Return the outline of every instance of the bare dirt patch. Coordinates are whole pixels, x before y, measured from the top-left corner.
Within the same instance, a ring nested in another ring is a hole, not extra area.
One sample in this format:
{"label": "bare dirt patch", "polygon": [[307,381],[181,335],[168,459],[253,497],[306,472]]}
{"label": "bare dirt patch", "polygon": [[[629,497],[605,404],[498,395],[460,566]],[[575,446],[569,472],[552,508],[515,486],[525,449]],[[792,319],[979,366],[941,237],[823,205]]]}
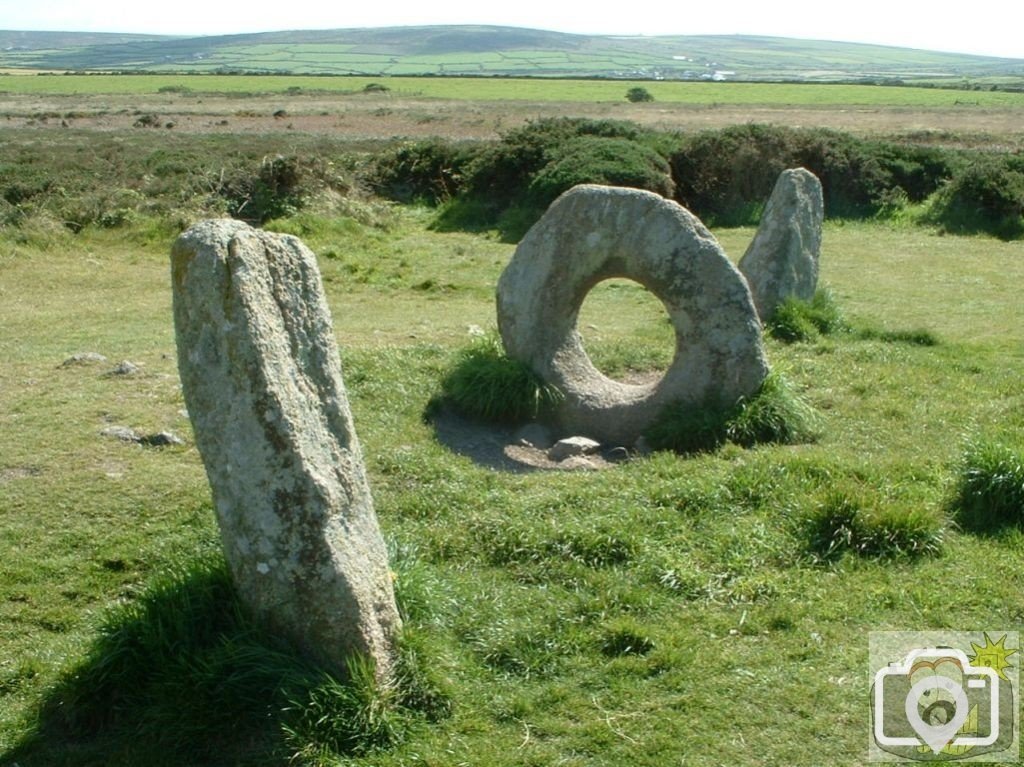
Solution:
{"label": "bare dirt patch", "polygon": [[525,473],[537,471],[587,471],[602,470],[614,467],[619,462],[609,459],[607,452],[555,461],[548,458],[547,451],[527,444],[521,444],[516,438],[516,428],[485,424],[465,418],[450,410],[442,409],[431,417],[437,441],[455,453],[469,458],[478,465],[495,470],[516,473]]}

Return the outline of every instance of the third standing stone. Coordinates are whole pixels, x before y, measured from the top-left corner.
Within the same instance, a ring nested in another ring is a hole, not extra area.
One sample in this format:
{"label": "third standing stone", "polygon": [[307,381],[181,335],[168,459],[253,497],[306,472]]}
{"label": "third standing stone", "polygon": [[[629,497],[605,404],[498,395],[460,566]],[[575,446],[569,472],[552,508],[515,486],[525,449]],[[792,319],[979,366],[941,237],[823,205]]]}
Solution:
{"label": "third standing stone", "polygon": [[185,398],[212,491],[225,552],[238,593],[264,625],[294,642],[300,649],[343,675],[347,657],[359,653],[374,660],[379,681],[389,680],[400,624],[385,547],[380,533],[347,400],[330,316],[313,254],[297,238],[258,231],[234,220],[201,222],[180,237],[172,248],[172,272],[179,369]]}
{"label": "third standing stone", "polygon": [[753,240],[738,265],[748,283],[759,317],[766,323],[781,303],[789,297],[810,301],[814,296],[818,282],[823,216],[823,194],[820,182],[814,174],[803,168],[784,170],[776,182]]}

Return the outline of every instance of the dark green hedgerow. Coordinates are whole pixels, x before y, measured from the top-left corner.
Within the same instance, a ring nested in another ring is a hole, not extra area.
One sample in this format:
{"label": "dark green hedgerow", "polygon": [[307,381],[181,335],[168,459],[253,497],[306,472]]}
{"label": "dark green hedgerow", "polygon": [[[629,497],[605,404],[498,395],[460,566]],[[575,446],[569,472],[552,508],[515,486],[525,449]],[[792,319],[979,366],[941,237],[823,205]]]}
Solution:
{"label": "dark green hedgerow", "polygon": [[710,223],[721,225],[755,224],[781,170],[804,166],[821,180],[827,217],[859,218],[876,214],[893,197],[893,190],[900,189],[909,201],[919,203],[935,191],[944,180],[952,176],[961,161],[951,151],[891,142],[869,141],[841,132],[822,129],[798,129],[767,125],[750,124],[699,133],[685,140],[670,158],[677,200]]}
{"label": "dark green hedgerow", "polygon": [[990,233],[1008,241],[1024,236],[1024,157],[1010,156],[997,158],[985,157],[965,168],[940,189],[931,204],[926,220],[940,225],[948,231],[966,233]]}

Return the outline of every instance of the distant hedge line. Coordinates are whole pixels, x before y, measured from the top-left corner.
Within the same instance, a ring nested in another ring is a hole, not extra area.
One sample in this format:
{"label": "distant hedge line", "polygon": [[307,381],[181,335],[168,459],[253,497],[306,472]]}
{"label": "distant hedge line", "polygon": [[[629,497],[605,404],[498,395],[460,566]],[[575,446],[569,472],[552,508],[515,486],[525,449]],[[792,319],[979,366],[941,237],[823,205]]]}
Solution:
{"label": "distant hedge line", "polygon": [[370,178],[378,193],[403,201],[419,200],[442,206],[438,227],[496,227],[516,239],[556,196],[578,182],[608,183],[647,189],[675,199],[711,225],[755,224],[780,171],[803,166],[816,174],[822,182],[827,217],[863,218],[898,214],[914,206],[921,220],[956,232],[985,232],[1009,239],[1024,236],[1024,157],[1018,154],[949,149],[901,142],[862,139],[838,131],[749,124],[685,136],[651,132],[627,122],[567,118],[538,120],[506,133],[499,141],[481,146],[434,139],[409,143],[378,156]]}

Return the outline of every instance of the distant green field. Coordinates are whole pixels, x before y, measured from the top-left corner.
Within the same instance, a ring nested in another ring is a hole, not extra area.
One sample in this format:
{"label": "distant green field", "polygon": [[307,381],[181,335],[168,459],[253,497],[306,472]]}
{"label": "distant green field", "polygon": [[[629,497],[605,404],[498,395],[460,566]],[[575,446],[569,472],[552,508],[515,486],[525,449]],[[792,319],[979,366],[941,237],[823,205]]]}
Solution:
{"label": "distant green field", "polygon": [[531,78],[409,77],[263,76],[245,75],[0,75],[0,93],[23,95],[152,95],[169,88],[186,88],[197,94],[254,95],[292,92],[358,94],[370,83],[385,84],[393,96],[464,100],[620,102],[627,88],[638,85],[647,89],[658,102],[704,105],[762,105],[948,108],[1024,108],[1024,93],[952,90],[887,86],[823,84],[676,82],[613,80],[564,80]]}

